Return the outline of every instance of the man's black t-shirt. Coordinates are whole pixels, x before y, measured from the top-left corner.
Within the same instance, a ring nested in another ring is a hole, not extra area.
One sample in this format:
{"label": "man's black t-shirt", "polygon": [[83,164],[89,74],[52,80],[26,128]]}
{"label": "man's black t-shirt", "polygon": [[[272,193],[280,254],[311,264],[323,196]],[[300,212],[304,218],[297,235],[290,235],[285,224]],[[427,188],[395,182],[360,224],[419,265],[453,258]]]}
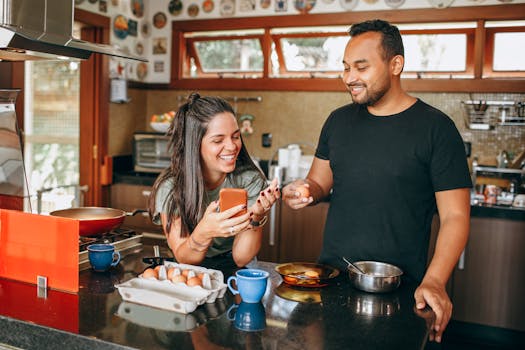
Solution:
{"label": "man's black t-shirt", "polygon": [[333,174],[333,186],[329,211],[326,224],[320,261],[344,269],[346,265],[341,257],[355,260],[373,260],[391,263],[401,267],[406,275],[418,281],[422,279],[426,266],[432,217],[436,212],[435,192],[472,186],[462,140],[452,120],[443,113],[418,99],[416,103],[401,113],[388,116],[373,116],[364,105],[350,104],[333,111],[323,126],[315,157],[329,161]]}

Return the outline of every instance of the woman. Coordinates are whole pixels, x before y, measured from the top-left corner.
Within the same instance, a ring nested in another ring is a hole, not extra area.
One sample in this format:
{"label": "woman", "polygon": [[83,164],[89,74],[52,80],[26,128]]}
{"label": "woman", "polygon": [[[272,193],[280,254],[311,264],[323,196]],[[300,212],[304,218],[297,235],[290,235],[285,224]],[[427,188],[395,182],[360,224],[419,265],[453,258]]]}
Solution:
{"label": "woman", "polygon": [[[260,249],[262,237],[262,226],[266,220],[266,215],[279,196],[279,192],[276,180],[265,189],[266,179],[259,169],[255,166],[242,142],[240,130],[232,108],[226,101],[217,97],[202,97],[194,92],[180,108],[168,132],[171,136],[169,147],[172,155],[170,167],[161,174],[154,185],[150,200],[150,213],[155,223],[162,223],[168,244],[178,263],[197,264],[210,267],[217,267],[216,261],[220,258],[232,260],[237,267],[245,266],[254,258]],[[247,209],[243,204],[221,212],[218,211],[218,198],[220,189],[228,187],[243,188],[248,191],[248,209],[245,214],[234,217],[235,214]]]}

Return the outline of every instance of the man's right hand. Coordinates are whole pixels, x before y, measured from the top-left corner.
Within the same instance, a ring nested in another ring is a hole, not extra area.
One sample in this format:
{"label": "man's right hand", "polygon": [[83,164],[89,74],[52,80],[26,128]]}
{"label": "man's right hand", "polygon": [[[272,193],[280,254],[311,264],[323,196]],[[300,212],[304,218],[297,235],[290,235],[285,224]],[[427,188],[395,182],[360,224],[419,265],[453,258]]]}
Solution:
{"label": "man's right hand", "polygon": [[314,200],[312,196],[304,197],[301,196],[302,191],[298,190],[300,186],[301,187],[309,187],[309,185],[306,181],[302,180],[297,180],[285,186],[282,190],[282,199],[290,208],[295,209],[300,209],[307,206],[313,202]]}

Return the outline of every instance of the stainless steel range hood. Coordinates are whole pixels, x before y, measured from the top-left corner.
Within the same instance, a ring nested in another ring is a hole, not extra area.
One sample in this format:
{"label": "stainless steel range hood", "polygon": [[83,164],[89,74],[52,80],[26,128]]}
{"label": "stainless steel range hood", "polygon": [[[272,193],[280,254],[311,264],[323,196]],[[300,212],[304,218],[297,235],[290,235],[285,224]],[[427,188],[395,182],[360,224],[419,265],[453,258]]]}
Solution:
{"label": "stainless steel range hood", "polygon": [[74,21],[74,0],[0,0],[0,60],[15,61],[70,58],[88,59],[92,53],[97,53],[143,61],[148,61],[142,58],[124,53],[112,46],[92,43],[72,38],[72,33]]}

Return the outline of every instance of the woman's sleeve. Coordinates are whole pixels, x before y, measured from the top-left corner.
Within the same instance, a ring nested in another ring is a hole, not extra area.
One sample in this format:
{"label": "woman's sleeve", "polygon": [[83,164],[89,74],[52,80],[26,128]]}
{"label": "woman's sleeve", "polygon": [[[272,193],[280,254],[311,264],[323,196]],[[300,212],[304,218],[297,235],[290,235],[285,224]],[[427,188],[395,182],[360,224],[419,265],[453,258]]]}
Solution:
{"label": "woman's sleeve", "polygon": [[156,194],[155,201],[155,210],[151,219],[154,224],[161,225],[162,223],[160,217],[160,213],[167,213],[167,201],[172,185],[171,181],[167,180],[160,185]]}

